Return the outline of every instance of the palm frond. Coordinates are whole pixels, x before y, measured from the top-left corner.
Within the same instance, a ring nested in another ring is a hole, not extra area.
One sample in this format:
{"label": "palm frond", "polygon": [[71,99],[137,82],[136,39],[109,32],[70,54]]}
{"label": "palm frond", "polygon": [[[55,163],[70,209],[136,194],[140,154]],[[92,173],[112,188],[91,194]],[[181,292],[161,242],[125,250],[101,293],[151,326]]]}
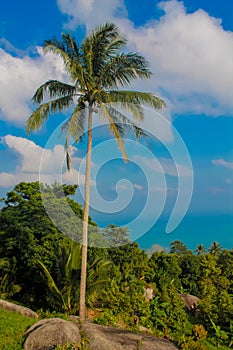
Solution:
{"label": "palm frond", "polygon": [[62,42],[64,49],[70,56],[73,60],[77,62],[80,60],[81,56],[81,54],[77,43],[75,38],[70,36],[72,35],[69,33],[62,33]]}
{"label": "palm frond", "polygon": [[111,266],[112,262],[108,260],[104,260],[100,258],[96,257],[91,265],[89,266],[87,276],[87,292],[89,296],[94,292],[94,293],[100,289],[102,290],[109,282],[110,284],[110,279],[108,276],[107,272],[109,267]]}
{"label": "palm frond", "polygon": [[66,159],[66,163],[68,171],[72,170],[71,169],[71,158],[69,152],[69,147],[67,141],[65,144]]}
{"label": "palm frond", "polygon": [[55,54],[56,55],[61,57],[64,63],[68,73],[72,72],[73,63],[72,58],[66,50],[66,48],[63,42],[58,40],[55,36],[51,39],[45,40],[43,46],[43,50],[45,54],[49,52],[51,52]]}
{"label": "palm frond", "polygon": [[44,53],[51,52],[61,57],[63,61],[67,71],[73,82],[77,82],[78,79],[81,87],[83,87],[83,77],[81,73],[82,71],[81,66],[82,68],[82,57],[75,39],[71,37],[69,33],[62,35],[62,39],[60,42],[55,36],[51,39],[44,41],[43,47]]}
{"label": "palm frond", "polygon": [[73,103],[73,96],[65,96],[48,102],[43,104],[33,112],[29,118],[26,123],[26,133],[28,134],[32,131],[37,130],[35,129],[40,129],[43,123],[46,122],[50,114],[54,114],[58,112],[61,112],[70,107]]}
{"label": "palm frond", "polygon": [[126,44],[126,40],[123,35],[121,35],[118,29],[115,24],[111,23],[107,23],[104,25],[100,26],[87,37],[83,40],[82,49],[84,59],[89,75],[93,81],[98,78],[103,67],[110,58],[112,56],[121,48],[123,48]]}
{"label": "palm frond", "polygon": [[120,115],[122,116],[121,118],[123,122],[130,122],[130,120],[121,112],[119,111],[124,111],[128,114],[129,113],[133,116],[134,120],[138,122],[142,122],[144,118],[144,110],[142,106],[138,104],[128,103],[121,102],[119,103],[113,103],[107,104],[115,110],[117,110],[119,114],[120,117]]}
{"label": "palm frond", "polygon": [[122,138],[122,126],[114,122],[114,120],[109,112],[109,111],[106,105],[104,104],[102,104],[100,105],[101,113],[105,119],[106,118],[108,119],[110,131],[112,132],[116,139],[118,146],[122,153],[123,159],[127,162],[129,161],[124,145]]}
{"label": "palm frond", "polygon": [[6,258],[0,258],[0,268],[8,267],[9,265],[9,260]]}
{"label": "palm frond", "polygon": [[146,79],[150,78],[152,73],[149,69],[149,65],[147,61],[140,55],[136,53],[131,53],[127,54],[123,53],[114,56],[107,62],[103,65],[102,70],[100,76],[100,81],[105,88],[113,87],[115,88],[119,86],[126,86],[130,84],[133,80],[138,78],[142,79]]}
{"label": "palm frond", "polygon": [[[112,95],[112,91],[106,91],[100,90],[96,93],[95,97],[96,103],[97,105],[103,103],[108,104],[106,105],[111,106],[115,109],[118,109],[118,111],[124,111],[128,113],[129,112],[137,122],[139,122],[143,121],[144,117],[144,110],[143,106],[139,103],[133,103],[127,102],[127,98],[124,98],[125,96],[120,95],[119,102],[116,95],[114,96]],[[117,95],[118,90],[114,91]],[[122,118],[123,120],[124,116],[122,113]]]}
{"label": "palm frond", "polygon": [[66,131],[65,132],[66,138],[65,143],[66,161],[68,170],[70,170],[71,166],[71,159],[69,153],[69,142],[72,137],[74,141],[78,143],[80,140],[85,131],[86,119],[86,111],[85,106],[79,103],[75,108],[70,118],[63,124],[62,128],[62,132]]}
{"label": "palm frond", "polygon": [[126,45],[126,40],[120,33],[118,28],[114,23],[106,23],[98,27],[88,36],[84,40],[82,46],[82,51],[86,54],[91,51],[92,51],[96,59],[101,59],[105,56],[109,49],[111,50],[115,48],[114,47],[119,49],[121,45]]}
{"label": "palm frond", "polygon": [[102,269],[109,265],[111,265],[112,262],[110,260],[106,260],[97,256],[96,256],[91,265],[89,267],[91,272],[91,268],[93,273],[94,273],[94,271]]}
{"label": "palm frond", "polygon": [[53,278],[45,265],[40,261],[38,261],[39,266],[40,265],[44,272],[47,278],[48,284],[49,289],[54,290],[61,298],[63,302],[63,298],[62,294],[56,284]]}
{"label": "palm frond", "polygon": [[[141,128],[128,118],[125,115],[115,108],[114,109],[115,105],[114,103],[114,107],[110,105],[107,108],[113,119],[114,123],[118,125],[118,128],[122,130],[121,135],[122,137],[126,135],[126,133],[131,133],[135,136],[137,140],[141,137],[146,137],[148,136],[142,128]],[[126,109],[131,109],[128,107],[132,105],[130,103],[129,106],[126,107]],[[122,104],[119,104],[121,109],[122,109]]]}
{"label": "palm frond", "polygon": [[77,244],[75,241],[71,241],[69,247],[69,249],[66,263],[65,264],[65,277],[68,284],[66,288],[71,291],[73,288],[74,283],[77,282],[78,277],[81,266],[81,245]]}
{"label": "palm frond", "polygon": [[155,109],[160,109],[166,106],[165,102],[161,99],[151,93],[145,92],[134,91],[122,90],[114,90],[108,92],[109,96],[108,98],[108,102],[127,103],[127,104],[144,105],[151,107]]}
{"label": "palm frond", "polygon": [[113,57],[118,54],[117,52],[125,47],[127,43],[127,39],[122,34],[118,33],[117,33],[115,37],[113,38],[112,39],[105,48],[105,55],[110,58]]}
{"label": "palm frond", "polygon": [[37,90],[32,99],[32,100],[38,104],[39,104],[43,101],[46,94],[51,98],[58,97],[66,96],[70,96],[74,95],[75,91],[75,87],[69,84],[64,83],[56,80],[49,80],[40,86]]}
{"label": "palm frond", "polygon": [[67,67],[77,87],[77,84],[84,93],[86,86],[86,81],[87,77],[86,76],[85,71],[83,68],[83,60],[82,53],[79,48],[75,38],[71,37],[70,33],[64,34],[63,32],[62,37],[63,45],[64,45],[69,56],[71,60]]}
{"label": "palm frond", "polygon": [[62,132],[66,131],[66,136],[67,142],[72,136],[75,142],[79,142],[80,137],[82,136],[85,131],[86,121],[86,108],[79,104],[77,104],[70,118],[63,124],[62,128]]}
{"label": "palm frond", "polygon": [[80,268],[81,264],[81,254],[82,250],[81,245],[76,242],[72,240],[71,243],[70,253],[71,255],[71,263],[70,268],[73,270],[78,270]]}

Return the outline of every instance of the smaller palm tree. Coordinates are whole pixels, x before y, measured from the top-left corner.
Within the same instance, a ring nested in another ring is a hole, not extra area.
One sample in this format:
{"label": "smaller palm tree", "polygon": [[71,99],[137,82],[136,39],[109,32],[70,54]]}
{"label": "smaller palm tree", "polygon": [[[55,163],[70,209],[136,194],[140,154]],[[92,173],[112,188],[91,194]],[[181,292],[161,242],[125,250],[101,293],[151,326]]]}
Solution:
{"label": "smaller palm tree", "polygon": [[199,244],[196,250],[194,251],[198,254],[196,255],[202,255],[206,253],[206,249],[204,245],[203,244]]}
{"label": "smaller palm tree", "polygon": [[218,242],[214,241],[210,247],[209,249],[209,253],[216,257],[216,258],[221,254],[222,248],[220,244]]}
{"label": "smaller palm tree", "polygon": [[[69,313],[75,313],[79,308],[79,291],[81,268],[81,245],[72,240],[67,241],[63,241],[59,250],[58,251],[58,256],[55,271],[55,275],[53,276],[43,262],[39,261],[38,262],[42,269],[47,280],[47,283],[51,293],[48,297],[51,306],[58,311],[61,311]],[[87,302],[88,306],[92,306],[97,298],[97,292],[108,284],[109,279],[105,277],[108,270],[107,268],[111,263],[107,260],[100,257],[96,256],[91,264],[87,267]]]}

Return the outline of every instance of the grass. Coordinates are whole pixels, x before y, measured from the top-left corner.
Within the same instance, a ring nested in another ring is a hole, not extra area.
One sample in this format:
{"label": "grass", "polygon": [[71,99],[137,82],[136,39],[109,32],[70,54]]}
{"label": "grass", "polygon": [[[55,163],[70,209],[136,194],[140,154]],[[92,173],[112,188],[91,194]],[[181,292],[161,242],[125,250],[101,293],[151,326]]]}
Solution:
{"label": "grass", "polygon": [[22,350],[23,336],[24,333],[27,328],[37,321],[37,320],[22,315],[17,313],[6,310],[0,308],[0,350]]}
{"label": "grass", "polygon": [[208,350],[217,350],[215,349],[222,350],[232,350],[232,349],[228,347],[223,345],[218,347],[217,347],[211,343],[212,342],[205,340],[207,341],[203,341],[203,345],[204,343],[205,345],[206,346]]}
{"label": "grass", "polygon": [[[39,320],[37,319],[29,318],[18,313],[10,311],[0,308],[0,350],[22,350],[23,340],[24,340],[23,336],[26,330],[33,324]],[[58,350],[77,350],[75,349],[82,350],[88,350],[88,339],[86,335],[82,333],[82,341],[80,345],[73,345],[69,344],[62,346],[57,347]],[[67,316],[59,314],[46,313],[46,318],[51,317],[61,317],[67,320]]]}
{"label": "grass", "polygon": [[[24,333],[26,329],[30,327],[34,323],[38,321],[38,320],[27,317],[20,314],[3,309],[0,308],[0,350],[22,350],[23,338]],[[207,341],[203,341],[208,350],[231,350],[228,346],[223,346],[217,347],[210,343],[212,342],[205,340]],[[78,348],[79,349],[88,349],[86,341]],[[76,349],[78,347],[72,347],[66,346],[68,347],[62,347],[62,349]]]}

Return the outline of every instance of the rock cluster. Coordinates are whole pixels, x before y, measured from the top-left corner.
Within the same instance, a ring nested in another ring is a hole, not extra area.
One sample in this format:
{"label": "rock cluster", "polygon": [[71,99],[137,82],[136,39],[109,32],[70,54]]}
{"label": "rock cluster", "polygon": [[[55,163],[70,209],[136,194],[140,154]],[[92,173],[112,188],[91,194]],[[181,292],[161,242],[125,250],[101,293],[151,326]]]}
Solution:
{"label": "rock cluster", "polygon": [[102,326],[94,324],[88,321],[81,324],[81,331],[77,319],[75,322],[67,321],[57,318],[52,319],[46,319],[38,322],[28,329],[25,335],[24,350],[50,350],[55,349],[57,345],[63,345],[69,343],[80,343],[81,339],[81,333],[86,335],[89,339],[88,348],[91,350],[138,350],[136,349],[145,350],[177,350],[176,346],[172,343],[166,340],[157,338],[146,334],[132,332],[130,331],[117,328]]}

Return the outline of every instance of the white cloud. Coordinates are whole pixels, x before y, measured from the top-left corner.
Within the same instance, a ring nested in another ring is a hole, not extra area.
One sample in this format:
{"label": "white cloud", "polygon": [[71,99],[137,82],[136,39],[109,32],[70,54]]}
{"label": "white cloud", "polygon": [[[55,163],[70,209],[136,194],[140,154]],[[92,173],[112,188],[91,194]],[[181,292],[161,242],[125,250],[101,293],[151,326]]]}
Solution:
{"label": "white cloud", "polygon": [[[65,80],[64,67],[61,58],[55,56],[51,54],[43,55],[42,48],[36,47],[37,55],[33,57],[26,55],[19,57],[0,48],[0,118],[4,120],[10,121],[20,125],[24,123],[31,113],[30,102],[35,91],[41,84],[50,79],[54,79]],[[8,42],[8,49],[10,44]],[[16,52],[18,54],[17,49]]]}
{"label": "white cloud", "polygon": [[[72,158],[72,168],[69,173],[65,168],[65,155],[63,145],[55,145],[53,149],[45,149],[37,145],[33,142],[27,139],[10,135],[7,135],[2,138],[1,142],[5,144],[9,149],[15,152],[19,160],[19,164],[13,172],[4,172],[0,173],[0,186],[5,188],[14,186],[21,181],[39,181],[46,183],[51,183],[55,182],[64,183],[77,183],[80,185],[84,185],[85,178],[83,174],[79,173],[77,169],[81,162],[79,158],[74,155],[76,148],[72,147],[70,151],[70,154]],[[91,180],[91,185],[95,185],[95,182]]]}
{"label": "white cloud", "polygon": [[212,160],[212,164],[225,167],[225,168],[229,169],[233,169],[233,162],[228,162],[223,159],[215,159],[217,160]]}
{"label": "white cloud", "polygon": [[88,31],[92,29],[98,25],[100,25],[108,21],[110,22],[122,16],[126,16],[127,12],[123,0],[57,0],[58,8],[59,6],[60,11],[68,16],[68,21],[64,26],[69,29],[74,29],[80,25],[85,25]]}
{"label": "white cloud", "polygon": [[136,28],[128,21],[123,22],[124,30],[128,36],[132,47],[141,52],[147,57],[155,74],[150,83],[151,88],[162,90],[170,101],[172,110],[176,112],[205,113],[214,116],[223,113],[232,113],[233,103],[232,93],[233,89],[233,32],[225,31],[221,25],[221,21],[209,16],[205,11],[199,10],[193,13],[187,13],[182,3],[175,0],[170,1],[161,3],[160,6],[166,13],[157,21],[152,21],[143,27]]}
{"label": "white cloud", "polygon": [[[78,183],[80,185],[84,185],[85,183],[85,175],[80,173],[75,169],[71,169],[70,171],[66,171],[62,176],[62,182],[65,183],[69,183],[67,184]],[[92,179],[90,183],[91,185],[95,185],[95,183]]]}
{"label": "white cloud", "polygon": [[[150,81],[137,83],[136,87],[159,93],[168,98],[172,112],[187,113],[204,113],[214,116],[225,114],[232,115],[233,105],[233,32],[224,30],[221,24],[221,20],[212,17],[206,12],[201,9],[189,14],[181,1],[174,0],[161,2],[159,6],[165,13],[159,20],[152,20],[145,25],[137,28],[128,20],[122,0],[57,0],[61,11],[71,17],[69,24],[74,27],[84,23],[90,29],[107,20],[113,20],[127,36],[129,40],[129,49],[141,52],[150,62],[154,75]],[[119,7],[123,16],[119,16]]]}

